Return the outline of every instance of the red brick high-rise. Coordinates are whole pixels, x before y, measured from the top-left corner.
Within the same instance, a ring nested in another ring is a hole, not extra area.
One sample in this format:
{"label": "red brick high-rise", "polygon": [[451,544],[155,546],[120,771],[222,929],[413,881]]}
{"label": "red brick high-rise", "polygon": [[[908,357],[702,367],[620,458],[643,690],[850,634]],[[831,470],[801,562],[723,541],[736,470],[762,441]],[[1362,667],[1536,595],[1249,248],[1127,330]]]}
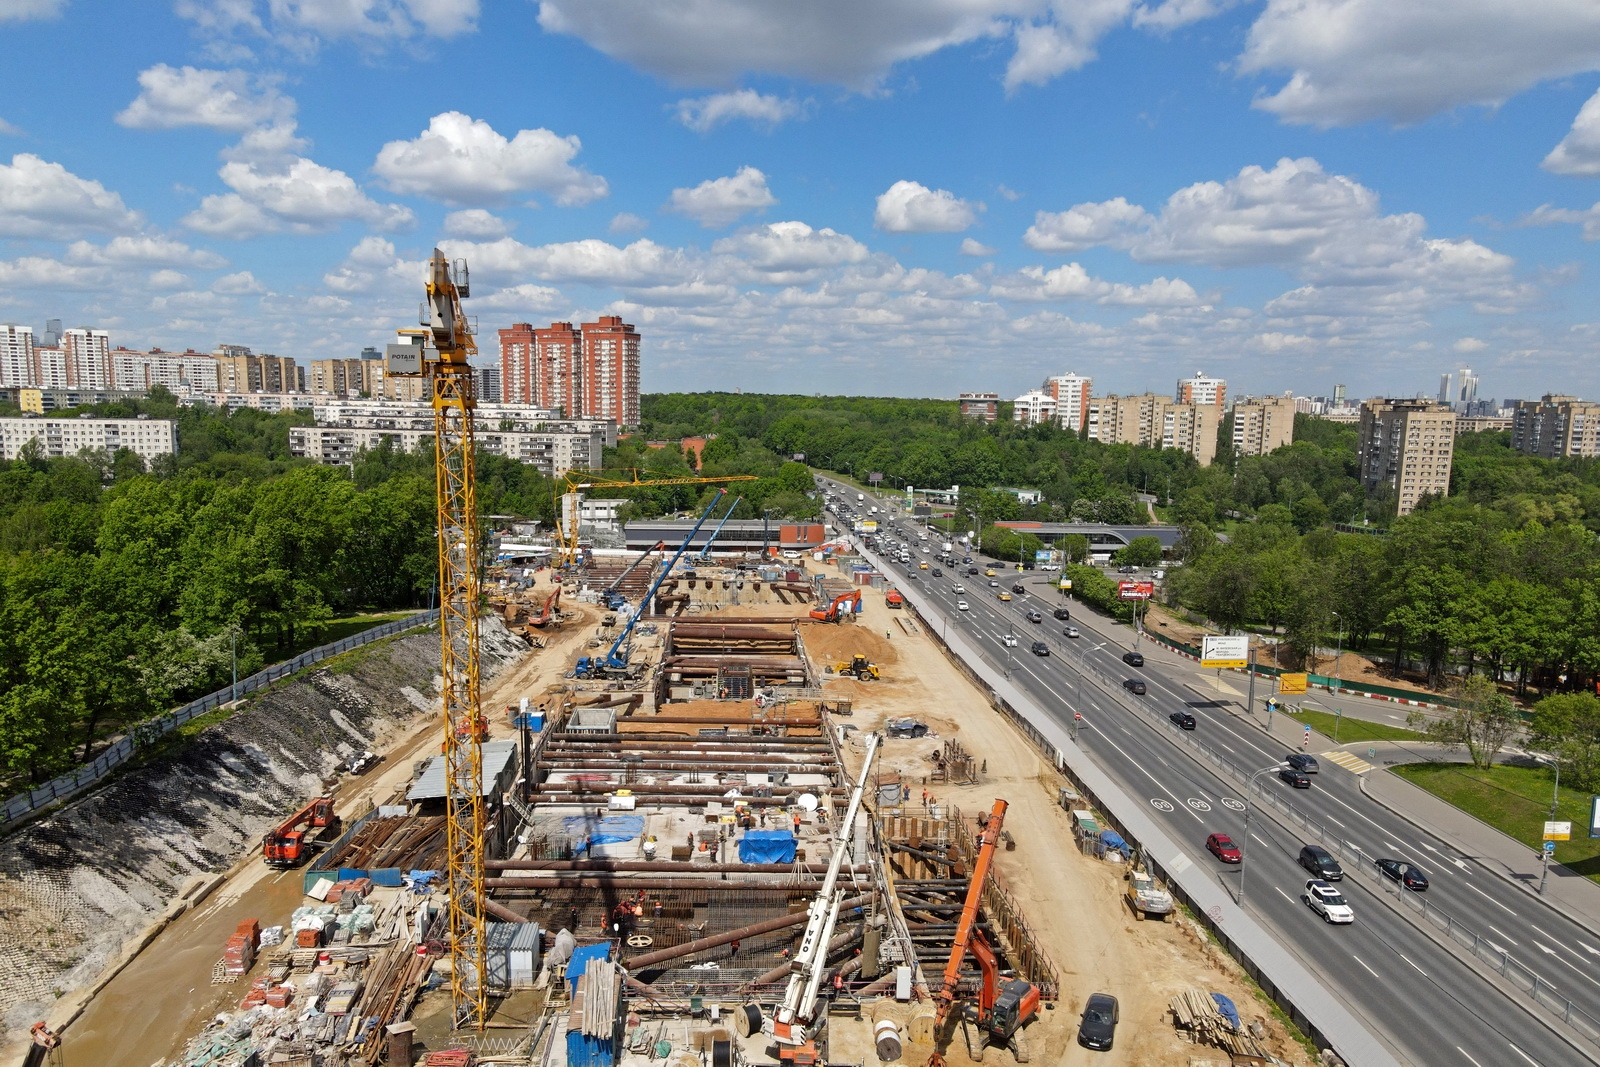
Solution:
{"label": "red brick high-rise", "polygon": [[619,316],[601,316],[598,321],[582,324],[583,380],[583,415],[591,417],[614,419],[620,426],[638,426],[640,419],[640,337],[633,325],[623,323]]}
{"label": "red brick high-rise", "polygon": [[533,403],[546,408],[559,409],[568,417],[580,417],[587,414],[584,399],[586,395],[582,338],[580,333],[570,322],[557,322],[534,331]]}
{"label": "red brick high-rise", "polygon": [[517,323],[498,331],[500,352],[502,399],[508,403],[533,403],[533,368],[534,330],[529,323]]}

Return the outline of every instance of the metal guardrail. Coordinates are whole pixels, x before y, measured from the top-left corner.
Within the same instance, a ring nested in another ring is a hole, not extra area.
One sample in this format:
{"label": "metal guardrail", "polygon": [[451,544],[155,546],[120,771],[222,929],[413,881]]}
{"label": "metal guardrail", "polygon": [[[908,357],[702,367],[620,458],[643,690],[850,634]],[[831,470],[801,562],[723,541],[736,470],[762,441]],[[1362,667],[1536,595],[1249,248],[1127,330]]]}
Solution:
{"label": "metal guardrail", "polygon": [[302,653],[289,660],[271,665],[225,688],[209,694],[156,718],[134,725],[126,735],[97,756],[94,760],[27,792],[11,797],[0,809],[0,825],[4,825],[91,785],[131,758],[138,750],[195,718],[235,699],[235,695],[256,691],[325,659],[386,637],[430,624],[437,619],[439,612],[435,609],[376,626]]}

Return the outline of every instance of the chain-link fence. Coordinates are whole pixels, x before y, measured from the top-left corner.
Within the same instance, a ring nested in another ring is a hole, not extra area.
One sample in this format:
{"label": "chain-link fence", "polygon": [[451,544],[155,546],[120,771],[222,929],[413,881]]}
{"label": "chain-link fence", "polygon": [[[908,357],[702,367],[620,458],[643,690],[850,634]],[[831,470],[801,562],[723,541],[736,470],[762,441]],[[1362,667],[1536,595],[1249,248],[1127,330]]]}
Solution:
{"label": "chain-link fence", "polygon": [[96,756],[94,760],[29,791],[12,797],[0,809],[0,825],[8,823],[91,785],[133,756],[138,750],[195,718],[230,702],[240,695],[262,689],[283,678],[330,657],[377,640],[433,623],[439,617],[436,609],[377,626],[302,653],[289,660],[274,664],[231,685],[156,718],[136,725],[122,738]]}

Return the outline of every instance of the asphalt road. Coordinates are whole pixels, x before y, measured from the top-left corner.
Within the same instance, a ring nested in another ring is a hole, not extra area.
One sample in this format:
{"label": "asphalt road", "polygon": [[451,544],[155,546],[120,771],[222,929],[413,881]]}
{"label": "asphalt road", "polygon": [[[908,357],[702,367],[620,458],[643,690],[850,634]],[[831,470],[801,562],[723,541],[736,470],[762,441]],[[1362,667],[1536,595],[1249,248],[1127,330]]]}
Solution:
{"label": "asphalt road", "polygon": [[[996,596],[1020,577],[993,563],[1000,589],[990,588],[978,556],[979,576],[909,570],[884,558],[889,573],[939,603],[945,617],[929,623],[965,629],[995,666],[1007,667],[1006,633],[1017,635],[1008,661],[1011,677],[1064,725],[1080,710],[1078,741],[1133,797],[1146,797],[1195,864],[1204,864],[1237,893],[1240,873],[1217,862],[1202,847],[1208,832],[1228,832],[1247,852],[1247,906],[1407,1060],[1420,1065],[1571,1064],[1580,1057],[1573,1047],[1426,934],[1416,915],[1396,913],[1371,875],[1347,877],[1340,885],[1357,915],[1354,925],[1326,926],[1299,898],[1308,875],[1296,862],[1301,845],[1350,843],[1370,856],[1398,856],[1424,867],[1432,880],[1427,899],[1458,925],[1506,952],[1583,1011],[1600,1021],[1600,938],[1360,794],[1357,775],[1323,757],[1311,790],[1292,790],[1271,772],[1258,778],[1258,790],[1276,790],[1321,831],[1307,831],[1259,801],[1244,836],[1244,792],[1238,779],[1208,759],[1207,752],[1249,772],[1270,768],[1289,750],[1221,701],[1243,702],[1206,684],[1195,664],[1145,640],[1143,669],[1128,667],[1120,658],[1134,643],[1132,630],[1090,612],[1077,601],[1065,602],[1082,637],[1068,640],[1050,611],[1063,603],[1045,575],[1022,577],[1029,592],[1002,603]],[[1195,714],[1198,728],[1185,738],[1165,717],[1180,708]],[[1123,678],[1143,679],[1149,695],[1134,697],[1119,687]],[[1048,644],[1048,658],[1028,652],[1036,639]],[[1039,625],[1026,620],[1030,609],[1044,614]],[[922,560],[932,557],[914,551],[911,570]]]}

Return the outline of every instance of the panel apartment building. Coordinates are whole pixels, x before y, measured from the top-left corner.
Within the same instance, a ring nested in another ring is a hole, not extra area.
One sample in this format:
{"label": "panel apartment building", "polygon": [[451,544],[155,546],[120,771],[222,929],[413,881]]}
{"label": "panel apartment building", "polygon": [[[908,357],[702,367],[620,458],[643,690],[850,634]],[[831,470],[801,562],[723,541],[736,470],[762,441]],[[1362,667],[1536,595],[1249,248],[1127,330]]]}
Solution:
{"label": "panel apartment building", "polygon": [[1368,495],[1390,494],[1398,516],[1410,514],[1424,495],[1448,495],[1454,441],[1456,416],[1450,404],[1426,399],[1393,399],[1373,398],[1362,403],[1358,445],[1358,460],[1363,487]]}
{"label": "panel apartment building", "polygon": [[1545,458],[1592,457],[1600,456],[1600,403],[1582,401],[1569,395],[1547,394],[1538,401],[1518,401],[1511,418],[1511,447],[1526,454]]}
{"label": "panel apartment building", "polygon": [[1148,393],[1123,398],[1114,394],[1090,400],[1087,408],[1085,437],[1105,443],[1122,443],[1154,448],[1173,448],[1193,454],[1201,466],[1209,466],[1215,455],[1221,408],[1212,404],[1179,403],[1170,397]]}
{"label": "panel apartment building", "polygon": [[504,402],[529,404],[563,413],[567,418],[608,419],[623,427],[639,424],[640,358],[641,337],[632,325],[624,323],[619,316],[600,316],[598,321],[575,327],[569,322],[555,322],[537,329],[524,322],[499,330],[501,398]]}
{"label": "panel apartment building", "polygon": [[1236,454],[1254,456],[1264,455],[1292,443],[1295,413],[1300,409],[1297,398],[1287,395],[1257,398],[1243,397],[1234,403],[1231,443]]}
{"label": "panel apartment building", "polygon": [[172,454],[178,451],[176,421],[140,417],[129,419],[82,416],[67,418],[42,418],[38,417],[0,418],[0,460],[15,460],[30,441],[38,441],[44,456],[54,458],[75,456],[85,450],[114,454],[120,449],[129,449],[149,463],[159,456]]}

